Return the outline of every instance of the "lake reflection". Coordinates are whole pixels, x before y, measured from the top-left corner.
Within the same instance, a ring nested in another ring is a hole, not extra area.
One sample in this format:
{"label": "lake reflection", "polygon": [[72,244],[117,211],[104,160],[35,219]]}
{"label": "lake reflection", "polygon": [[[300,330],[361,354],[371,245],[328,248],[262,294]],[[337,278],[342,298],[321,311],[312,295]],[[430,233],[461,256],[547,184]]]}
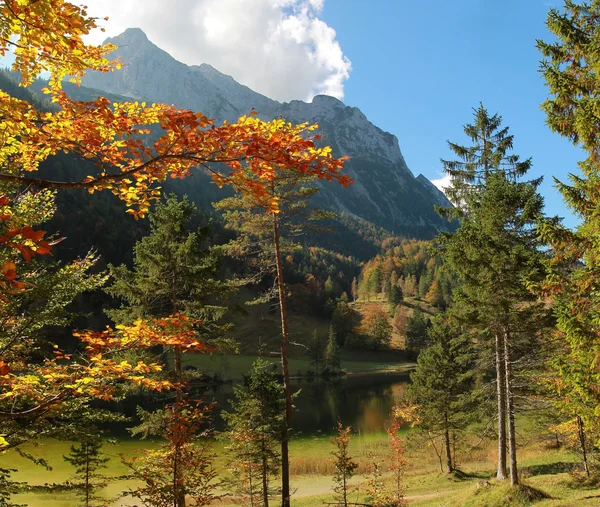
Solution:
{"label": "lake reflection", "polygon": [[[344,425],[351,425],[356,432],[363,433],[382,431],[389,420],[392,407],[399,402],[405,391],[408,384],[408,373],[379,373],[377,374],[353,374],[335,381],[293,381],[294,390],[301,390],[294,403],[296,408],[293,415],[293,427],[296,433],[305,434],[313,434],[318,431],[329,433],[333,431],[339,419]],[[223,410],[230,410],[229,400],[234,396],[232,386],[222,386],[216,389],[206,392],[206,400],[214,399],[217,403],[215,409],[215,422],[218,429],[222,429],[223,424],[218,415]]]}

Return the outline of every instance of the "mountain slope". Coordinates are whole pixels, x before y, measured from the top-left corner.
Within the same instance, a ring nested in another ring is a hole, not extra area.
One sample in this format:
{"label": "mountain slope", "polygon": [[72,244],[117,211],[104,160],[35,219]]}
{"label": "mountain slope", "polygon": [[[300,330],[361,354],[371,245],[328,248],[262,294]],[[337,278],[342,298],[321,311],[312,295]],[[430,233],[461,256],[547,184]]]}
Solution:
{"label": "mountain slope", "polygon": [[122,34],[108,41],[118,46],[115,56],[121,57],[125,65],[122,71],[111,73],[88,73],[82,82],[85,86],[133,98],[166,103],[202,112],[218,121],[231,121],[255,108],[262,119],[270,119],[281,116],[294,123],[307,121],[319,123],[323,142],[332,146],[334,156],[350,156],[345,168],[355,182],[348,190],[335,185],[324,184],[317,198],[318,205],[347,213],[365,219],[396,233],[423,238],[432,237],[439,228],[446,229],[449,225],[434,212],[434,204],[449,205],[444,195],[423,177],[415,178],[404,160],[396,137],[374,126],[359,109],[347,106],[333,97],[316,96],[310,104],[300,101],[280,103],[257,93],[208,65],[188,66],[178,61],[149,41],[141,29],[128,29]]}

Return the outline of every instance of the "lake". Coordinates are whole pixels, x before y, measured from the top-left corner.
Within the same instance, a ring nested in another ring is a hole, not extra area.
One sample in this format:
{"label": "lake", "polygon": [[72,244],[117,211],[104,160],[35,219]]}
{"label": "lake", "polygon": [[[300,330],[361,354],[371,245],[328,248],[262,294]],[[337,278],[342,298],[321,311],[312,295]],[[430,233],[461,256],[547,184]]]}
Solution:
{"label": "lake", "polygon": [[[297,379],[293,381],[293,388],[300,391],[295,401],[296,410],[293,415],[294,436],[291,443],[290,454],[292,459],[310,459],[312,455],[328,456],[332,448],[329,436],[333,433],[339,419],[344,425],[351,425],[357,438],[354,443],[361,445],[378,440],[386,441],[387,437],[383,433],[393,406],[399,402],[408,384],[408,373],[363,373],[350,375],[333,381],[310,382]],[[11,452],[0,456],[0,467],[18,469],[14,478],[34,484],[59,483],[72,479],[73,468],[61,458],[68,453],[69,443],[44,439],[39,447],[25,446],[25,450],[48,461],[54,470],[48,471]],[[113,476],[122,476],[128,470],[121,464],[119,454],[130,457],[139,453],[140,448],[156,447],[159,443],[152,441],[144,441],[123,438],[115,445],[106,445],[103,450],[110,459],[109,468],[105,472]],[[19,494],[14,500],[41,507],[72,507],[76,501],[73,493],[69,492]],[[219,412],[230,407],[228,400],[234,396],[232,384],[225,384],[205,392],[206,399],[216,401],[215,427],[222,430],[223,424]],[[122,478],[110,483],[102,493],[108,498],[116,499],[119,493],[131,487],[131,482]],[[224,465],[223,444],[217,444],[215,449],[218,456],[217,469]],[[110,503],[115,506],[126,506],[134,504],[126,500],[119,500]],[[122,428],[115,428],[114,436],[126,436]],[[129,404],[128,411],[133,411],[135,407]]]}

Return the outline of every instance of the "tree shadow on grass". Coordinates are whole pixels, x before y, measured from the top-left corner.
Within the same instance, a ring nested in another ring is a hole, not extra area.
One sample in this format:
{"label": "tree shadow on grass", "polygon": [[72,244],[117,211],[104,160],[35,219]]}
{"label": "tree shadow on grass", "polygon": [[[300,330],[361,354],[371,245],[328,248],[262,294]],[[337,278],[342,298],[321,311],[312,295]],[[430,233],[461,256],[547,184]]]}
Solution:
{"label": "tree shadow on grass", "polygon": [[521,467],[521,471],[525,472],[531,476],[544,475],[553,475],[561,473],[568,473],[578,469],[579,465],[578,463],[570,462],[555,462],[557,463],[541,464],[537,465],[525,466]]}

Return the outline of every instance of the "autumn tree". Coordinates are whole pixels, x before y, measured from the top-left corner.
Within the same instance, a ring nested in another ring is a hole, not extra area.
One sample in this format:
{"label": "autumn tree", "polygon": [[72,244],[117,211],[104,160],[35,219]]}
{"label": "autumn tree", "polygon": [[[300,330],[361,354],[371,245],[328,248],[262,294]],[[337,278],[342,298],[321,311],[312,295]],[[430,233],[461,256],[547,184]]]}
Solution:
{"label": "autumn tree", "polygon": [[512,486],[518,484],[515,418],[515,362],[541,330],[549,325],[547,308],[529,289],[529,284],[544,277],[542,246],[535,229],[537,222],[542,219],[543,200],[537,189],[542,180],[527,181],[522,179],[531,167],[531,159],[522,161],[512,152],[513,138],[497,113],[491,116],[481,104],[474,112],[474,122],[465,126],[464,131],[473,144],[467,147],[449,142],[450,149],[459,157],[454,161],[442,161],[451,179],[449,194],[457,207],[445,211],[446,215],[460,219],[460,226],[455,233],[442,234],[440,238],[444,259],[456,273],[459,280],[454,292],[453,315],[466,326],[472,326],[494,339],[492,346],[495,354],[498,415],[498,479],[506,478],[506,428],[508,428],[508,446],[510,458],[510,478]]}
{"label": "autumn tree", "polygon": [[147,412],[138,408],[138,414],[142,422],[132,434],[144,437],[151,435],[159,436],[164,442],[156,449],[145,449],[143,454],[129,458],[121,456],[123,462],[129,469],[132,477],[136,479],[140,486],[129,490],[127,494],[139,500],[149,507],[184,507],[190,503],[196,506],[210,505],[221,497],[217,490],[219,484],[216,471],[213,466],[214,456],[210,426],[210,414],[212,406],[186,400],[169,406],[163,411]]}
{"label": "autumn tree", "polygon": [[333,490],[339,505],[343,507],[348,507],[348,494],[350,490],[349,482],[358,466],[349,452],[349,445],[352,438],[351,431],[351,427],[345,427],[339,421],[336,430],[338,435],[332,438],[332,443],[336,446],[336,450],[332,452],[335,469],[333,480],[335,484]]}
{"label": "autumn tree", "polygon": [[245,385],[234,387],[235,400],[232,401],[231,411],[222,413],[227,425],[226,441],[228,450],[232,455],[231,469],[233,476],[230,482],[234,493],[240,495],[248,501],[250,506],[259,505],[267,507],[274,495],[280,493],[279,488],[272,487],[272,481],[278,474],[281,458],[279,450],[284,413],[284,403],[283,388],[271,363],[258,359],[253,365]]}
{"label": "autumn tree", "polygon": [[96,472],[101,469],[106,467],[109,460],[102,452],[102,440],[89,438],[82,440],[78,445],[72,445],[68,456],[63,456],[64,460],[74,466],[76,471],[75,477],[83,482],[83,491],[80,493],[83,498],[83,505],[86,507],[91,507],[98,498],[94,494],[94,489],[104,483],[95,481],[95,480],[103,477]]}
{"label": "autumn tree", "polygon": [[390,323],[390,318],[388,312],[384,308],[379,305],[371,305],[366,308],[359,330],[360,333],[366,336],[366,344],[373,348],[382,348],[388,346],[391,340],[392,326]]}
{"label": "autumn tree", "polygon": [[351,287],[351,291],[352,301],[356,302],[359,293],[358,286],[358,282],[355,276],[352,281]]}
{"label": "autumn tree", "polygon": [[[62,438],[63,432],[68,430],[79,415],[86,413],[88,408],[71,389],[61,393],[53,388],[68,383],[65,369],[51,367],[53,358],[59,354],[56,329],[68,327],[78,315],[70,305],[83,294],[101,288],[106,281],[106,274],[97,270],[98,256],[93,252],[70,263],[46,262],[39,260],[40,255],[50,253],[57,238],[45,240],[43,230],[33,230],[51,219],[55,211],[54,194],[48,190],[37,192],[27,191],[22,193],[11,189],[12,200],[7,197],[0,198],[0,230],[9,247],[0,249],[0,264],[4,266],[2,286],[3,293],[0,303],[0,420],[6,448],[17,447],[31,439],[46,437]],[[50,410],[55,403],[63,403],[61,413]],[[86,367],[81,364],[81,374]],[[7,184],[2,184],[8,193]]]}
{"label": "autumn tree", "polygon": [[[21,73],[22,84],[28,86],[42,71],[49,74],[48,94],[55,106],[51,112],[41,112],[28,102],[0,92],[0,107],[3,112],[3,136],[0,145],[0,181],[28,188],[84,188],[90,191],[109,190],[125,202],[134,216],[142,216],[147,212],[151,201],[158,198],[160,183],[168,177],[185,178],[195,167],[205,167],[218,185],[228,184],[253,196],[273,222],[275,244],[278,245],[278,197],[269,193],[278,176],[292,173],[312,175],[346,185],[352,181],[339,173],[343,160],[333,158],[329,147],[315,147],[314,127],[306,124],[294,126],[280,119],[265,123],[252,115],[243,117],[237,122],[216,126],[204,115],[160,104],[130,103],[112,104],[104,96],[90,102],[73,101],[61,89],[62,80],[68,75],[76,84],[87,70],[112,71],[122,65],[106,58],[114,46],[87,46],[82,39],[96,27],[97,20],[88,16],[84,8],[62,0],[43,0],[32,3],[11,0],[0,6],[0,55],[14,47],[15,60],[12,69]],[[32,176],[42,162],[61,151],[94,162],[95,170],[77,181],[58,181]],[[10,224],[0,244],[8,250],[19,250],[30,257],[34,246],[38,253],[48,252],[48,245],[26,224],[17,228]],[[36,387],[38,412],[60,403],[72,382],[63,376],[61,382]],[[3,263],[2,294],[22,289],[15,263]],[[288,394],[287,421],[291,418],[286,353],[288,339],[285,300],[280,297],[282,320],[282,359]],[[136,331],[148,331],[131,342],[148,344],[149,337],[158,338],[158,344],[165,343],[166,334],[156,333],[155,322],[133,326]],[[125,371],[117,371],[114,364],[96,359],[94,367],[105,369],[95,377],[107,383],[111,376]],[[6,392],[17,393],[29,388],[24,376],[7,378],[3,374],[4,384],[10,385]],[[100,345],[98,334],[88,333],[78,337],[87,339],[91,351],[97,353]],[[130,337],[130,332],[108,331],[106,336],[113,340]],[[69,365],[69,373],[75,368],[82,379],[94,369]],[[79,394],[98,393],[96,383],[88,382]],[[147,140],[153,125],[162,133],[154,142]],[[279,289],[283,293],[281,265],[277,262]],[[284,505],[289,505],[289,485],[284,485]],[[9,206],[14,199],[8,196],[1,198]],[[185,339],[176,333],[181,344],[190,336],[184,332]],[[50,364],[52,371],[60,370],[55,364]]]}
{"label": "autumn tree", "polygon": [[249,280],[260,280],[270,274],[275,284],[262,301],[276,300],[279,308],[281,327],[280,353],[284,383],[285,405],[286,418],[283,426],[282,449],[282,498],[284,507],[289,506],[290,498],[289,473],[289,456],[288,443],[290,436],[292,413],[291,390],[288,363],[289,332],[287,291],[283,264],[283,260],[286,249],[293,247],[290,239],[306,231],[308,222],[331,216],[319,210],[309,207],[308,201],[318,190],[314,185],[314,175],[292,170],[272,175],[265,197],[258,197],[246,191],[215,204],[216,208],[224,212],[223,217],[240,235],[226,246],[225,251],[231,256],[250,260],[253,268],[249,275]]}
{"label": "autumn tree", "polygon": [[395,309],[393,318],[392,323],[393,329],[403,337],[406,337],[407,327],[407,323],[408,317],[406,308],[398,304]]}
{"label": "autumn tree", "polygon": [[425,297],[426,301],[433,306],[438,307],[444,307],[444,300],[443,295],[441,289],[437,280],[433,280],[433,281]]}
{"label": "autumn tree", "polygon": [[600,94],[596,81],[596,70],[600,57],[600,52],[595,43],[600,33],[598,22],[600,3],[595,0],[584,2],[567,0],[562,9],[554,8],[549,11],[546,24],[553,36],[552,42],[537,40],[537,46],[544,58],[540,67],[550,95],[542,105],[549,128],[585,151],[587,157],[579,163],[580,175],[571,174],[568,182],[555,181],[564,201],[578,219],[579,225],[573,230],[568,230],[556,222],[545,222],[541,228],[542,237],[551,243],[554,255],[544,292],[552,298],[561,342],[551,365],[551,386],[560,401],[557,405],[578,441],[586,467],[586,441],[595,435],[595,445],[600,434],[598,415],[600,408],[600,395],[597,388],[600,379],[596,361],[600,352],[600,331],[598,325],[599,302],[597,297],[599,254],[597,239],[600,228],[600,221],[596,212],[598,201],[597,189],[600,182],[600,151],[597,104]]}
{"label": "autumn tree", "polygon": [[404,438],[401,433],[402,427],[408,424],[414,425],[419,422],[415,405],[397,405],[392,408],[391,419],[386,429],[389,439],[390,455],[389,459],[390,461],[389,468],[392,473],[393,481],[393,490],[388,496],[389,507],[397,507],[408,504],[404,498],[404,474],[407,464],[405,456],[405,447]]}

